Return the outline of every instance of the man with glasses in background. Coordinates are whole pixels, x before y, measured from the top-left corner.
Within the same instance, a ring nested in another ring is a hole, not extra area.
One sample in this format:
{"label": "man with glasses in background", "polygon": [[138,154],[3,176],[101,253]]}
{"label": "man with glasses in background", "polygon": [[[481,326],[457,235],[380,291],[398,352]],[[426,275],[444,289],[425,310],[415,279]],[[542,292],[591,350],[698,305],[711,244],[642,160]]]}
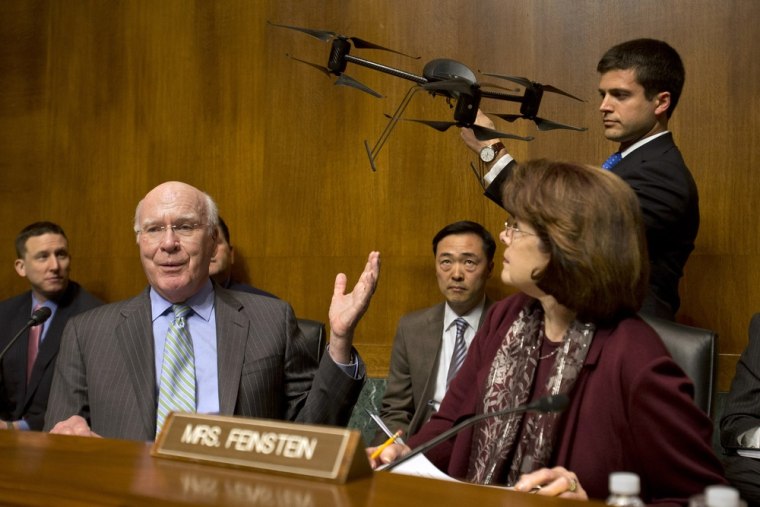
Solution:
{"label": "man with glasses in background", "polygon": [[215,287],[209,277],[209,265],[217,240],[218,211],[213,199],[199,190],[182,182],[167,182],[151,190],[137,206],[134,227],[148,287],[137,297],[88,312],[71,321],[64,332],[45,428],[61,434],[108,437],[143,441],[155,439],[170,411],[212,413],[345,426],[361,389],[365,375],[363,363],[352,346],[354,330],[368,306],[379,274],[379,253],[372,252],[353,291],[346,295],[346,275],[338,274],[329,314],[331,331],[328,349],[320,363],[305,342],[290,305],[283,301]]}

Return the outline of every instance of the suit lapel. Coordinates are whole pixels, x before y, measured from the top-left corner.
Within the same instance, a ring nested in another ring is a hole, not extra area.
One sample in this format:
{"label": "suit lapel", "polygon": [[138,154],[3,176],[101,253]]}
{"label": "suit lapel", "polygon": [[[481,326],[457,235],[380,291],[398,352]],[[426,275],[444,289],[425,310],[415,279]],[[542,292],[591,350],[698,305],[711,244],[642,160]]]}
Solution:
{"label": "suit lapel", "polygon": [[426,420],[430,410],[428,402],[433,398],[437,376],[443,330],[444,304],[442,303],[432,308],[426,315],[423,327],[424,332],[415,340],[415,347],[411,350],[417,350],[416,360],[410,362],[411,374],[420,376],[412,382],[424,385],[418,405],[415,409],[415,414],[409,428],[416,430]]}
{"label": "suit lapel", "polygon": [[242,312],[243,306],[239,301],[230,295],[229,291],[215,286],[215,311],[217,334],[217,355],[219,382],[219,396],[220,414],[234,414],[240,385],[244,355],[249,332],[250,321]]}
{"label": "suit lapel", "polygon": [[611,171],[620,176],[630,171],[637,171],[640,165],[644,162],[653,158],[660,158],[662,154],[675,146],[671,132],[667,133],[645,144],[634,150],[620,161]]}
{"label": "suit lapel", "polygon": [[120,313],[120,321],[116,323],[115,331],[117,344],[120,348],[126,362],[129,366],[130,378],[136,397],[141,419],[146,428],[151,428],[146,432],[150,434],[155,433],[156,415],[156,390],[155,349],[153,337],[150,298],[147,290],[140,295],[125,304]]}

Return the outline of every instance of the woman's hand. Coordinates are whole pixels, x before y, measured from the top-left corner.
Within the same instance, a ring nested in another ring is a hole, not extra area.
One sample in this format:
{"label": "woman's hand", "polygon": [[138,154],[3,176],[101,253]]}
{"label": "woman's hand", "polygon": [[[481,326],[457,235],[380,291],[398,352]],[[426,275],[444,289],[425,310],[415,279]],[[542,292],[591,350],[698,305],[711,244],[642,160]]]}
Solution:
{"label": "woman's hand", "polygon": [[375,469],[380,466],[392,462],[412,451],[409,447],[403,444],[393,443],[382,450],[379,456],[374,458],[372,457],[378,447],[370,447],[366,448],[366,453],[372,469]]}
{"label": "woman's hand", "polygon": [[578,480],[577,476],[563,467],[555,467],[550,469],[544,468],[531,473],[522,475],[514,487],[515,491],[529,492],[547,496],[559,496],[565,498],[569,498],[587,500],[588,496]]}

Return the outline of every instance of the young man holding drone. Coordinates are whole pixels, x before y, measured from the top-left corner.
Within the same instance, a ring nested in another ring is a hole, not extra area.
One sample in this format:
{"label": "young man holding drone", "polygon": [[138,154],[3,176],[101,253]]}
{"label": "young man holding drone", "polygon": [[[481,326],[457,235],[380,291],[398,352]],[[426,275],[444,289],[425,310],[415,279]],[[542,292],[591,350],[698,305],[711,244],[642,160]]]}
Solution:
{"label": "young man holding drone", "polygon": [[[645,314],[673,320],[680,304],[678,284],[688,257],[693,249],[699,226],[699,212],[697,187],[668,129],[668,121],[678,102],[684,82],[684,68],[678,53],[665,42],[651,39],[636,39],[614,46],[603,55],[597,66],[600,75],[599,90],[601,100],[600,109],[606,138],[620,144],[618,149],[602,166],[618,175],[632,187],[639,199],[644,219],[650,260],[650,286],[641,310]],[[484,194],[500,205],[500,190],[503,183],[510,175],[515,162],[498,139],[479,141],[471,129],[463,128],[460,133],[464,141],[488,167],[483,183],[487,188]],[[493,122],[479,110],[476,124],[493,129]]]}

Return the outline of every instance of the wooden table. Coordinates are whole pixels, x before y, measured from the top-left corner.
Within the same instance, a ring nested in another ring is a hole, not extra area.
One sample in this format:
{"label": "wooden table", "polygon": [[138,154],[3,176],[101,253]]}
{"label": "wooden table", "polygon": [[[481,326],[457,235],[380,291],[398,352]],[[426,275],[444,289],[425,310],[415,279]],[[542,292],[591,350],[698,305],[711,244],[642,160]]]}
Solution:
{"label": "wooden table", "polygon": [[[0,431],[0,505],[44,506],[115,505],[164,505],[302,507],[449,507],[505,507],[578,507],[577,502],[460,483],[406,476],[387,472],[376,472],[370,477],[340,485],[236,469],[150,457],[150,444],[117,440],[53,435],[32,432]],[[586,505],[603,505],[595,502]]]}

